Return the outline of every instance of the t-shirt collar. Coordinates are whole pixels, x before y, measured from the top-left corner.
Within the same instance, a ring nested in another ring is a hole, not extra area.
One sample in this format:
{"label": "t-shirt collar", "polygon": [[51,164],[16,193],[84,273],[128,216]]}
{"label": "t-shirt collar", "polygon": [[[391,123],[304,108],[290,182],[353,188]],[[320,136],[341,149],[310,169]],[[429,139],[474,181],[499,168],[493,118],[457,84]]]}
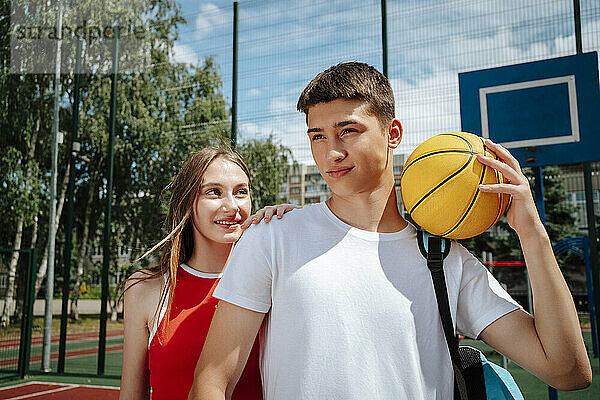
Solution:
{"label": "t-shirt collar", "polygon": [[399,231],[387,233],[367,231],[352,226],[339,219],[329,208],[325,202],[321,202],[316,205],[328,219],[334,223],[338,227],[346,231],[352,235],[370,241],[385,241],[398,240],[408,238],[415,234],[415,228],[408,222],[407,226]]}

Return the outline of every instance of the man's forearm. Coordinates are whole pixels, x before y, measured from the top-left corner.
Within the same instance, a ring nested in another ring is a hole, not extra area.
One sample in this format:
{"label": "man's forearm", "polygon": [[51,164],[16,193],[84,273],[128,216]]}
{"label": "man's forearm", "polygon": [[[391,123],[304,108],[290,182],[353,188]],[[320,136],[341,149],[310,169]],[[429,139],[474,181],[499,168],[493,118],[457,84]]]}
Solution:
{"label": "man's forearm", "polygon": [[526,235],[518,235],[525,259],[533,293],[534,318],[536,331],[548,361],[553,365],[559,365],[568,368],[572,365],[576,366],[581,363],[589,363],[581,333],[577,314],[571,294],[554,256],[552,246],[546,230],[540,223],[536,228]]}

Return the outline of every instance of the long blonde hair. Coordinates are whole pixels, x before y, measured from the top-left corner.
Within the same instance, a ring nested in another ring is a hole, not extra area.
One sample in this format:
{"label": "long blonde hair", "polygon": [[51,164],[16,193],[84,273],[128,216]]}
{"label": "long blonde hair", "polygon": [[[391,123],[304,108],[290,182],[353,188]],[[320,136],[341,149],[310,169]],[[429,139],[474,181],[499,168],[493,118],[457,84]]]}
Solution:
{"label": "long blonde hair", "polygon": [[144,280],[162,276],[166,276],[166,284],[161,293],[155,316],[167,300],[166,320],[168,324],[171,306],[176,285],[176,276],[179,265],[189,260],[192,255],[194,247],[193,225],[191,220],[195,201],[198,195],[204,174],[209,165],[216,159],[221,158],[235,163],[245,172],[250,184],[250,173],[245,163],[239,154],[232,150],[220,147],[206,147],[192,155],[183,165],[181,169],[164,190],[173,190],[169,202],[169,211],[165,223],[165,227],[169,232],[162,240],[141,256],[138,260],[145,258],[161,247],[163,247],[159,263],[145,271],[142,277],[129,278],[121,284],[131,280],[135,280],[132,285]]}

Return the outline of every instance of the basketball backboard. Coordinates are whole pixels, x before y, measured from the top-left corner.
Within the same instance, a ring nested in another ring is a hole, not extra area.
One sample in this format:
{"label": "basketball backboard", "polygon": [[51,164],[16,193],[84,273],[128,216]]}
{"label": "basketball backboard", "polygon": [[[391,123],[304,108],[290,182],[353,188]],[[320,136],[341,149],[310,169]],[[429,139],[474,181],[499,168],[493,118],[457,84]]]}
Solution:
{"label": "basketball backboard", "polygon": [[598,58],[596,52],[464,73],[459,73],[459,81],[461,116],[461,129],[488,138],[507,147],[523,166],[556,165],[600,160],[600,94],[598,80]]}

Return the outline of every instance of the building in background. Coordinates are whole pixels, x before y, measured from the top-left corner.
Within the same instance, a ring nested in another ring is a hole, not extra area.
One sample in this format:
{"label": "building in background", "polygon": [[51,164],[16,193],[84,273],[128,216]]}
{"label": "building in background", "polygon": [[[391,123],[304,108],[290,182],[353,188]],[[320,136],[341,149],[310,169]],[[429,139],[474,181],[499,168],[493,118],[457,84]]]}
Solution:
{"label": "building in background", "polygon": [[[283,202],[299,205],[309,204],[324,201],[331,196],[331,192],[327,184],[319,172],[316,165],[310,165],[298,164],[289,166],[288,176],[285,179],[280,188],[280,197]],[[399,206],[401,204],[400,187],[400,178],[405,159],[405,154],[395,154],[393,158],[395,185],[398,202]]]}
{"label": "building in background", "polygon": [[[571,165],[559,166],[563,180],[563,185],[568,197],[567,201],[577,209],[576,213],[577,225],[582,235],[588,235],[587,229],[588,227],[584,184],[583,169],[581,164]],[[600,192],[598,189],[600,186],[600,163],[592,163],[592,176],[593,196],[594,209],[596,215],[600,215]]]}

